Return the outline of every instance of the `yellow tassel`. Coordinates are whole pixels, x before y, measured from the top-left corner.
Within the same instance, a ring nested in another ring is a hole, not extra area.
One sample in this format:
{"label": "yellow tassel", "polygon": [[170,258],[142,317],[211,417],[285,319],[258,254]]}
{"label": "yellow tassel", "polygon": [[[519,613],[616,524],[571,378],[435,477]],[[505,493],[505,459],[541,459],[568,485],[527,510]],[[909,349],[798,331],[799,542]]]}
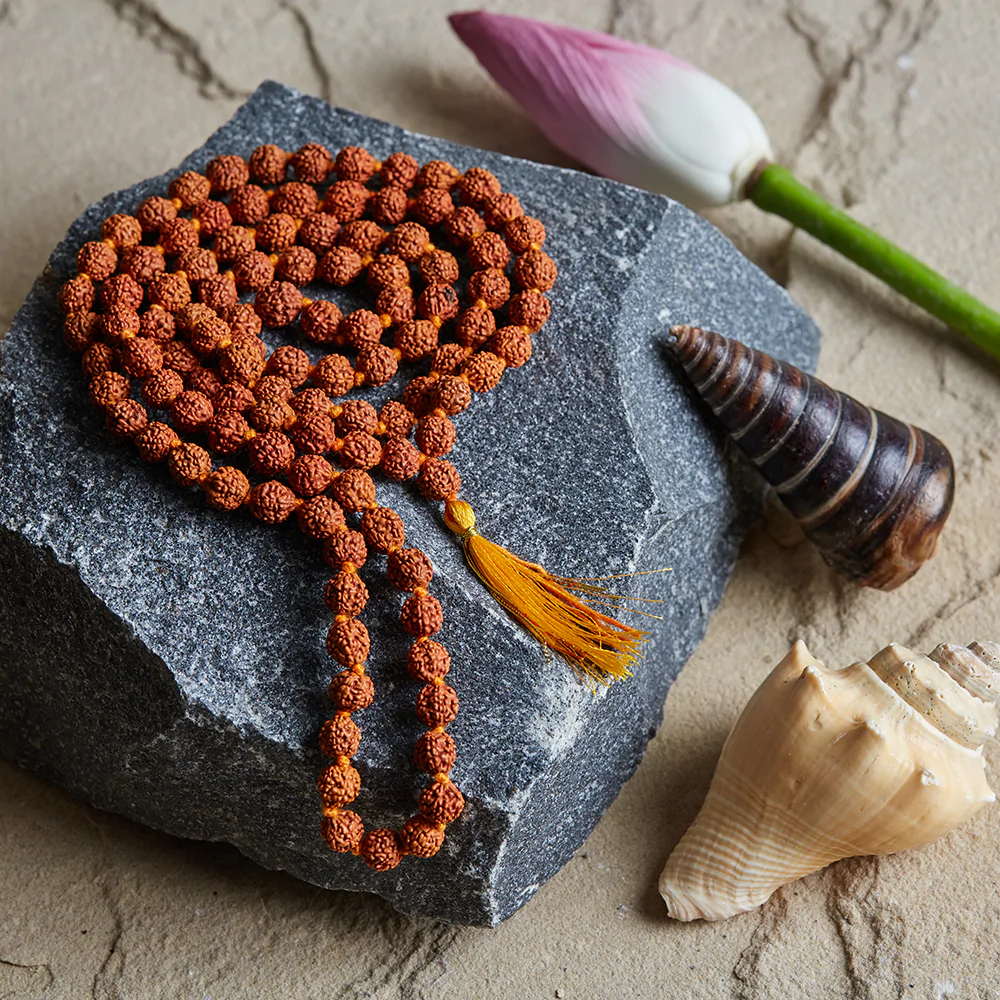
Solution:
{"label": "yellow tassel", "polygon": [[631,676],[630,668],[641,656],[640,648],[648,633],[631,628],[591,608],[570,591],[574,590],[592,596],[610,598],[615,596],[588,582],[553,576],[541,566],[521,559],[500,546],[482,537],[475,528],[475,515],[469,504],[458,499],[446,502],[444,518],[448,527],[461,538],[468,562],[498,602],[533,635],[547,646],[567,659],[578,673],[604,684]]}

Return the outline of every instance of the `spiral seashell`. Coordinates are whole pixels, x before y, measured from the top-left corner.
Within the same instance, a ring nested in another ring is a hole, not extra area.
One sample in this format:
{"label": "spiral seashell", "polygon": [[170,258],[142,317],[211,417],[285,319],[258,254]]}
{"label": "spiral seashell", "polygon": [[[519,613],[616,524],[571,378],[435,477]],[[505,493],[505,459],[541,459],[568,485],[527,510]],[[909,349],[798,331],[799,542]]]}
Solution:
{"label": "spiral seashell", "polygon": [[1000,691],[1000,646],[991,642],[961,646],[943,643],[926,657],[894,643],[866,662],[829,670],[799,640],[753,695],[726,741],[703,808],[667,860],[658,886],[671,916],[681,920],[720,919],[761,906],[778,887],[845,857],[892,853],[925,845],[959,826],[995,797],[986,780],[981,745],[997,732],[997,696]]}
{"label": "spiral seashell", "polygon": [[715,413],[738,446],[757,467],[829,565],[860,584],[890,591],[910,578],[933,553],[953,501],[955,468],[949,450],[933,435],[865,405],[792,366],[723,336],[690,326],[671,327],[679,360],[698,392]]}

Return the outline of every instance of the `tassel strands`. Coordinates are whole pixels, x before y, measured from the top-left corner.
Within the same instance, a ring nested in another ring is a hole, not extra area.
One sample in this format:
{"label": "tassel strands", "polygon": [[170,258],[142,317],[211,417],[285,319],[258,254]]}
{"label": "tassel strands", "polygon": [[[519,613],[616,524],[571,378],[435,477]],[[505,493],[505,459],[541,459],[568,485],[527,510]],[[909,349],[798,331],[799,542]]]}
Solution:
{"label": "tassel strands", "polygon": [[590,583],[554,576],[541,566],[521,559],[499,545],[486,539],[477,531],[474,512],[468,503],[453,498],[446,503],[444,517],[446,525],[459,536],[470,565],[496,600],[526,629],[549,648],[566,658],[579,674],[590,680],[605,684],[631,676],[630,668],[641,656],[641,646],[648,634],[625,625],[591,608],[571,591],[576,591],[595,596],[613,596]]}

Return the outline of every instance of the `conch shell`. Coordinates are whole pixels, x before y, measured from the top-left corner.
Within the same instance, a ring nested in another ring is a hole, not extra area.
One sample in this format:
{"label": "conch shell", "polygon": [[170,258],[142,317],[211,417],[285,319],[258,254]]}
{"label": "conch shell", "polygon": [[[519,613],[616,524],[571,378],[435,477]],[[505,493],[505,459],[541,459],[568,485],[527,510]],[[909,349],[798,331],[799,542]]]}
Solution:
{"label": "conch shell", "polygon": [[986,780],[981,746],[997,733],[997,697],[1000,692],[1000,646],[991,642],[938,646],[928,657],[891,643],[869,661],[829,670],[799,640],[753,695],[727,739],[703,807],[666,862],[658,887],[672,917],[682,920],[725,918],[761,906],[778,887],[848,856],[891,853],[922,846],[955,829],[995,797]]}

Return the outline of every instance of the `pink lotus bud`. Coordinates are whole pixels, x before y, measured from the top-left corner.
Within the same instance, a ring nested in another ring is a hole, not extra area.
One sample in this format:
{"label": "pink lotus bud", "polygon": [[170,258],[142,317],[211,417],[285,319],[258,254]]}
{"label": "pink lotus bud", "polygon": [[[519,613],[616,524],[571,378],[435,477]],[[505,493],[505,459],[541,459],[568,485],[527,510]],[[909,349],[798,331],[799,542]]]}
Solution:
{"label": "pink lotus bud", "polygon": [[481,12],[455,13],[448,18],[454,30],[498,83],[520,104],[555,145],[600,174],[674,197],[692,207],[723,205],[740,197],[746,180],[761,160],[770,161],[772,153],[764,127],[752,109],[731,90],[711,76],[663,52],[608,35],[549,24],[532,19]]}

